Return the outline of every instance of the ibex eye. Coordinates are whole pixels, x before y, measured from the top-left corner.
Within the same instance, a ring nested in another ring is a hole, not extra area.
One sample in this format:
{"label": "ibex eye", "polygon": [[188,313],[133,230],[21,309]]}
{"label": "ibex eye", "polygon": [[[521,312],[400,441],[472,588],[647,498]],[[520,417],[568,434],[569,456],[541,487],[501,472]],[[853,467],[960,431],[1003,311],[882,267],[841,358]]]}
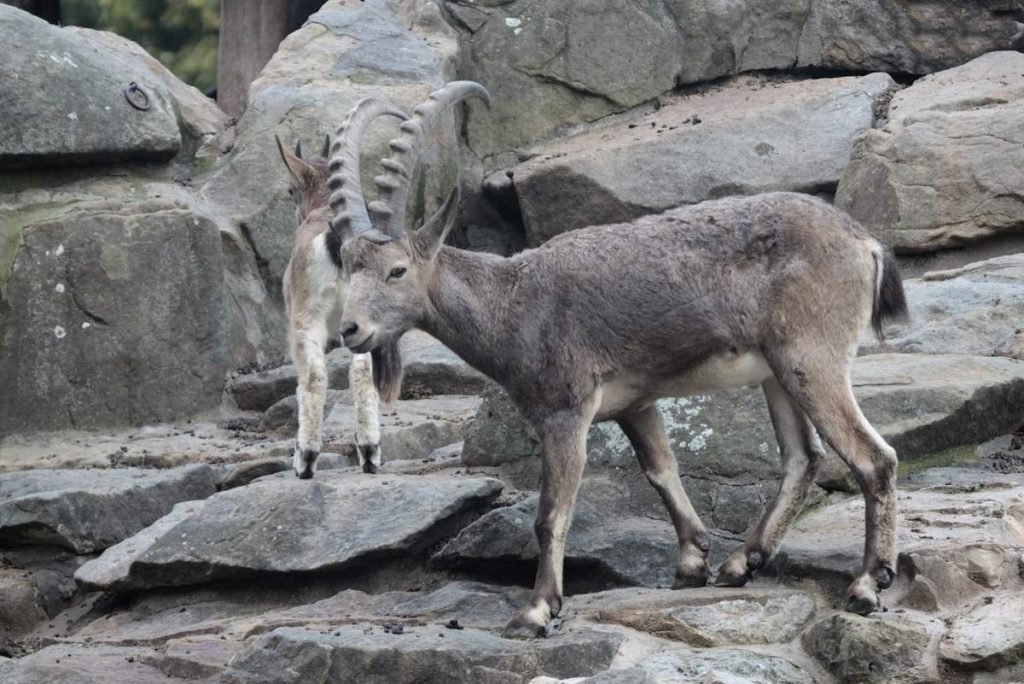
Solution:
{"label": "ibex eye", "polygon": [[391,270],[389,275],[389,279],[396,279],[401,278],[405,274],[407,269],[404,267],[396,267]]}

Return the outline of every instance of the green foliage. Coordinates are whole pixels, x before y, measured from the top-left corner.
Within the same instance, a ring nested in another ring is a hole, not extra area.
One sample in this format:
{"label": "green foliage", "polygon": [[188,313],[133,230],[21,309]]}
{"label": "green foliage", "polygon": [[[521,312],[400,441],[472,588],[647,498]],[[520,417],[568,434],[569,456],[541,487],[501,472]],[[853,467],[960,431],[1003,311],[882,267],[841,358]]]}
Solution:
{"label": "green foliage", "polygon": [[216,81],[216,58],[219,23],[219,0],[62,0],[62,23],[110,31],[135,41],[184,81],[202,90],[212,87]]}

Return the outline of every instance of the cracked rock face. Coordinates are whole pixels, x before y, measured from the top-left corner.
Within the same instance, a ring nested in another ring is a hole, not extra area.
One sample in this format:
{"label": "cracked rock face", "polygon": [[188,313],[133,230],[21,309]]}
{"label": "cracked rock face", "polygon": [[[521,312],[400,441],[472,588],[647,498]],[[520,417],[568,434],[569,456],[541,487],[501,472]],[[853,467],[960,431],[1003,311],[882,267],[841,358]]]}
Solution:
{"label": "cracked rock face", "polygon": [[882,236],[898,253],[911,254],[962,246],[1024,229],[1024,201],[1016,189],[1024,184],[1024,58],[1020,52],[994,52],[957,67],[925,77],[894,96],[888,107],[889,123],[884,128],[867,132],[857,143],[837,192],[836,202],[878,236]]}

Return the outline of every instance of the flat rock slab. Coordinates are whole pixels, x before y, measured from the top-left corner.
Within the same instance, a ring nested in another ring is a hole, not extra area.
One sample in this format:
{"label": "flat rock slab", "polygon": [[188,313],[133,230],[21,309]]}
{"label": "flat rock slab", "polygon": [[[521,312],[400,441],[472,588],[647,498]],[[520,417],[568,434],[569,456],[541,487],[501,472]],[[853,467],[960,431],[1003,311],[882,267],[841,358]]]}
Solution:
{"label": "flat rock slab", "polygon": [[396,682],[473,682],[477,684],[502,684],[525,681],[540,675],[563,677],[592,675],[608,668],[623,637],[615,634],[585,630],[578,630],[535,641],[513,641],[476,629],[448,630],[432,626],[410,626],[395,634],[371,623],[339,626],[281,627],[255,640],[250,647],[239,655],[217,681],[223,684],[287,683],[306,684],[360,682],[366,684],[392,684]]}
{"label": "flat rock slab", "polygon": [[990,670],[1019,662],[1024,653],[1024,598],[1019,591],[1001,594],[987,601],[982,601],[973,609],[955,618],[949,631],[940,644],[940,655],[945,661],[967,669],[983,669]]}
{"label": "flat rock slab", "polygon": [[[595,506],[582,499],[577,502],[566,545],[567,581],[574,581],[572,565],[586,566],[585,574],[589,581],[601,580],[617,584],[659,586],[671,586],[677,553],[676,536],[670,523],[642,518],[619,518],[605,514]],[[492,511],[464,529],[434,556],[433,560],[444,566],[475,569],[498,573],[532,567],[539,552],[533,527],[539,498],[533,496],[517,504]]]}
{"label": "flat rock slab", "polygon": [[168,470],[145,470],[134,468],[107,470],[30,470],[0,475],[0,544],[11,545],[49,544],[64,547],[81,554],[101,551],[129,537],[166,514],[179,502],[208,497],[216,491],[216,474],[208,465],[192,465]]}
{"label": "flat rock slab", "polygon": [[771,83],[745,79],[695,95],[667,98],[657,112],[633,121],[621,121],[536,150],[538,156],[514,168],[513,182],[522,210],[528,243],[537,245],[562,232],[588,226],[617,223],[685,204],[692,204],[729,194],[750,194],[774,190],[815,191],[836,186],[847,162],[854,138],[874,125],[876,107],[898,87],[887,74],[874,74],[864,77]]}
{"label": "flat rock slab", "polygon": [[857,358],[851,374],[857,400],[868,419],[903,458],[934,453],[953,446],[978,443],[1013,430],[1020,424],[1024,395],[1024,362],[1006,358],[943,354],[880,354]]}
{"label": "flat rock slab", "polygon": [[705,647],[730,645],[785,643],[796,637],[815,614],[816,606],[814,597],[806,592],[778,587],[755,587],[741,589],[708,587],[680,590],[622,589],[574,597],[569,606],[573,612],[597,621],[618,624],[665,639],[684,642],[692,646]]}
{"label": "flat rock slab", "polygon": [[[477,394],[483,391],[487,381],[484,376],[472,368],[436,339],[420,331],[412,331],[404,335],[400,343],[404,367],[403,396],[416,398],[442,394]],[[241,410],[264,411],[277,402],[294,394],[297,386],[297,372],[293,364],[286,364],[269,370],[237,375],[228,382],[227,391]],[[347,349],[338,348],[327,354],[328,389],[348,389],[351,354]]]}
{"label": "flat rock slab", "polygon": [[992,355],[1002,344],[1008,351],[996,355],[1014,357],[1015,349],[1011,339],[1024,320],[1024,254],[1012,254],[972,263],[954,269],[924,273],[923,277],[904,281],[910,315],[909,324],[887,326],[885,343],[880,345],[871,333],[866,333],[861,341],[861,354],[888,350],[906,353]]}
{"label": "flat rock slab", "polygon": [[244,487],[222,492],[206,500],[176,507],[171,514],[80,568],[75,579],[89,588],[117,589],[196,584],[212,580],[269,573],[339,571],[370,560],[412,554],[445,530],[447,524],[499,494],[503,484],[494,479],[402,476],[373,477],[325,471],[309,482],[291,477],[272,476]]}
{"label": "flat rock slab", "polygon": [[963,65],[922,78],[893,97],[888,107],[889,123],[882,129],[869,131],[858,141],[837,191],[836,203],[876,234],[882,237],[900,253],[921,253],[983,241],[1001,233],[1018,232],[1024,227],[1024,199],[1014,190],[1024,183],[1024,54],[1008,51],[988,53]]}
{"label": "flat rock slab", "polygon": [[134,684],[168,684],[179,683],[185,680],[164,674],[160,669],[161,654],[153,649],[145,648],[114,646],[93,646],[73,644],[57,644],[45,648],[22,658],[0,662],[0,680],[7,684],[37,684],[44,682],[75,684],[91,684],[95,682],[130,682]]}

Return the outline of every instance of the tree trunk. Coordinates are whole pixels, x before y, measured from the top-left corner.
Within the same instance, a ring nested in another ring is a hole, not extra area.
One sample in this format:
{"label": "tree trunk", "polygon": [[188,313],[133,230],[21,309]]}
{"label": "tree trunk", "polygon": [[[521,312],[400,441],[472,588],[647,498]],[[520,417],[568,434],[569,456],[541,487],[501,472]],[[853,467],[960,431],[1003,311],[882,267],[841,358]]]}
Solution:
{"label": "tree trunk", "polygon": [[287,35],[288,0],[221,0],[221,12],[217,72],[217,101],[220,108],[231,116],[240,117],[246,108],[249,86],[273,55],[282,39]]}

